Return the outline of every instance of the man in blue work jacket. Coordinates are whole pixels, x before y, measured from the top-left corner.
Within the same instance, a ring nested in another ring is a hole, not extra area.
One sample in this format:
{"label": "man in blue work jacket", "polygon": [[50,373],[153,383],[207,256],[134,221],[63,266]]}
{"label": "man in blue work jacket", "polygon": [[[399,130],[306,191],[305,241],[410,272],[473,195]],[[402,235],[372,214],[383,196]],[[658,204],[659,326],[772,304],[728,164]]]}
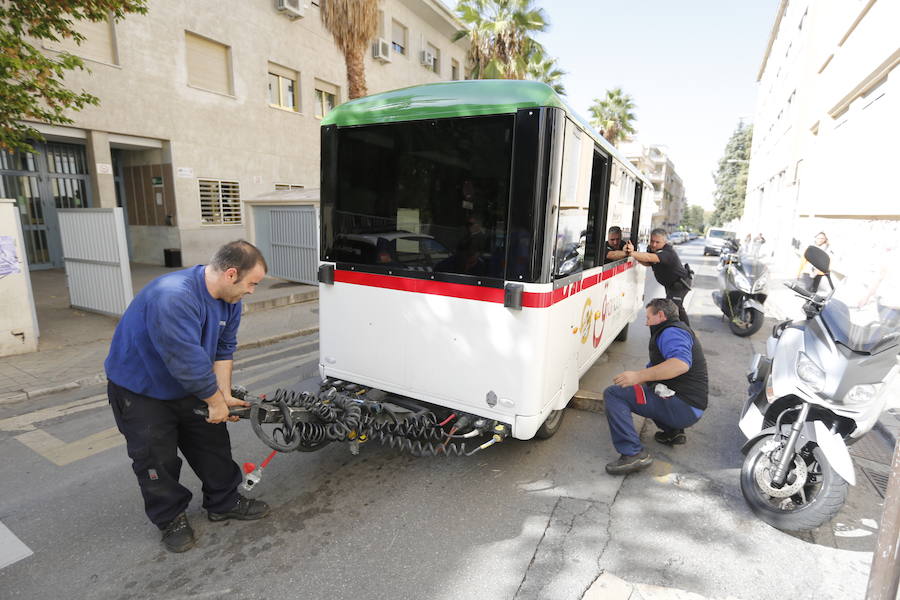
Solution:
{"label": "man in blue work jacket", "polygon": [[[232,458],[230,440],[225,421],[238,419],[229,415],[230,407],[249,405],[231,396],[231,377],[243,296],[251,294],[267,272],[267,264],[258,249],[242,239],[219,248],[210,263],[163,275],[149,283],[132,301],[116,328],[105,364],[109,400],[118,428],[125,438],[149,519],[162,530],[162,543],[171,552],[184,552],[193,546],[196,539],[185,513],[193,494],[178,482],[182,463],[177,453],[179,449],[202,483],[203,505],[211,521],[260,519],[269,513],[268,504],[240,496],[237,489],[242,480],[241,470]],[[201,402],[208,406],[208,418],[194,414]]]}
{"label": "man in blue work jacket", "polygon": [[699,341],[691,329],[679,319],[679,308],[671,299],[657,298],[646,304],[646,324],[650,327],[649,362],[646,368],[635,371],[625,371],[615,376],[613,385],[604,389],[605,410],[613,443],[621,458],[606,465],[606,471],[611,474],[626,474],[648,467],[654,460],[642,444],[633,423],[632,413],[652,419],[660,430],[654,436],[656,441],[667,445],[684,444],[686,440],[684,430],[698,421],[708,405],[708,377],[707,364]]}

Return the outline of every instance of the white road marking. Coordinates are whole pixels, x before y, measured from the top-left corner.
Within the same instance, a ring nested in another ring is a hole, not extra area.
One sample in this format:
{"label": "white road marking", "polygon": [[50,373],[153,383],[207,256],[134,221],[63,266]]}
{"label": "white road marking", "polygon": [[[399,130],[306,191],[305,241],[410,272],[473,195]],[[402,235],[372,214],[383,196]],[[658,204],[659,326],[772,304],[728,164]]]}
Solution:
{"label": "white road marking", "polygon": [[104,406],[108,404],[106,393],[56,406],[36,411],[15,417],[0,420],[0,431],[35,431],[34,423],[45,421]]}
{"label": "white road marking", "polygon": [[0,521],[0,570],[33,554],[33,551],[22,542]]}
{"label": "white road marking", "polygon": [[113,427],[69,443],[65,443],[52,435],[40,429],[21,434],[14,438],[59,467],[124,444],[125,440],[116,427]]}
{"label": "white road marking", "polygon": [[265,373],[247,378],[241,378],[237,381],[245,387],[251,384],[264,379],[273,375],[282,373],[289,370],[298,369],[303,366],[303,361],[312,357],[317,357],[319,353],[317,349],[316,351],[305,354],[298,357],[291,357],[292,364],[279,369],[269,370]]}

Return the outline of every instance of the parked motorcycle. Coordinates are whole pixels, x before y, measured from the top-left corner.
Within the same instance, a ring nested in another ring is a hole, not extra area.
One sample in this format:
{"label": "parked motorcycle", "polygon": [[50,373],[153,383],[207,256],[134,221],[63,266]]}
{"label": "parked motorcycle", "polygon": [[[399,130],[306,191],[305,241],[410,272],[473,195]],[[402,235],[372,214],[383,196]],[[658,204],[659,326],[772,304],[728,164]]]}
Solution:
{"label": "parked motorcycle", "polygon": [[[874,303],[859,308],[860,291],[846,279],[839,288],[822,297],[794,283],[785,284],[804,299],[805,319],[778,323],[767,342],[766,355],[754,355],[748,378],[751,387],[741,414],[740,428],[748,439],[742,450],[746,456],[740,474],[741,492],[754,514],[777,529],[799,531],[812,529],[832,519],[844,505],[849,485],[855,485],[854,465],[847,448],[872,429],[884,409],[888,388],[899,380],[900,330],[882,322]],[[828,254],[811,245],[804,257],[830,280]]]}
{"label": "parked motorcycle", "polygon": [[764,318],[764,303],[767,297],[766,289],[769,272],[768,268],[758,256],[747,248],[738,249],[737,241],[728,240],[722,249],[718,269],[719,290],[712,292],[712,299],[728,320],[731,332],[737,336],[746,337],[758,331],[762,326]]}

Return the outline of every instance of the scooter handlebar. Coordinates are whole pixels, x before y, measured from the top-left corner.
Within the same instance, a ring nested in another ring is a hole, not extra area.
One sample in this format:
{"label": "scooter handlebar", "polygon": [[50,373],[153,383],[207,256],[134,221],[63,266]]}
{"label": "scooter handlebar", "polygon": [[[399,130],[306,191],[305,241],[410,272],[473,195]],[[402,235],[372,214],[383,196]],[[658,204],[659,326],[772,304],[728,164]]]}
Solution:
{"label": "scooter handlebar", "polygon": [[797,282],[785,282],[785,286],[805,298],[809,299],[813,297],[813,293],[796,283]]}

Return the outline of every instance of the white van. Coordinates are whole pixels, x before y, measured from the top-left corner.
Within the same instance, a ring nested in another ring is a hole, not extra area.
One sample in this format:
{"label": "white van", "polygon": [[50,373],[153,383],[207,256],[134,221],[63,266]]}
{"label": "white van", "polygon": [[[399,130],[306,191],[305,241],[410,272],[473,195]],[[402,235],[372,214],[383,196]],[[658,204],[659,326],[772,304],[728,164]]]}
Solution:
{"label": "white van", "polygon": [[709,228],[705,237],[704,256],[711,255],[719,255],[726,240],[736,240],[737,236],[735,231],[717,228]]}

